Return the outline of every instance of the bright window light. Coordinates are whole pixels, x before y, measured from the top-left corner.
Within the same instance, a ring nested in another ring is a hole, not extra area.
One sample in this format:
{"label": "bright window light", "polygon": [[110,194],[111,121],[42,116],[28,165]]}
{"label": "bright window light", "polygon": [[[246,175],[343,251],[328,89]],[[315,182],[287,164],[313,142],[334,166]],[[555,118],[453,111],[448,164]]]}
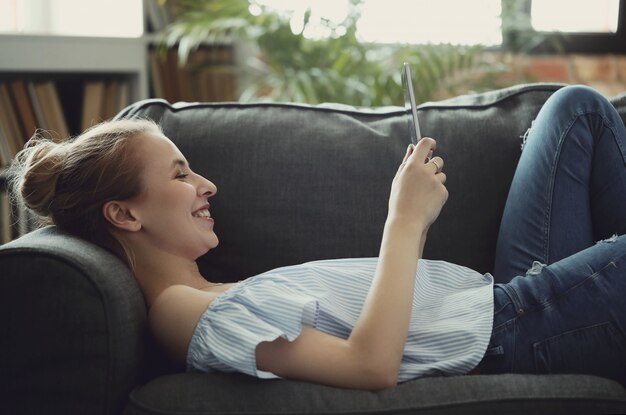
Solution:
{"label": "bright window light", "polygon": [[0,0],[0,32],[8,33],[64,35],[75,36],[131,37],[140,37],[143,33],[143,13],[142,0]]}
{"label": "bright window light", "polygon": [[[501,43],[501,0],[366,0],[362,6],[361,18],[358,23],[358,37],[365,42],[384,43],[441,43],[497,45]],[[321,25],[322,18],[334,23],[339,23],[348,15],[349,5],[348,0],[255,0],[260,4],[285,13],[294,13],[291,22],[293,32],[302,32],[304,12],[311,8],[311,21],[304,35],[311,38],[319,38],[331,34]]]}
{"label": "bright window light", "polygon": [[598,0],[582,2],[583,1],[559,0],[532,0],[531,14],[532,24],[535,30],[542,31],[573,32],[606,33],[617,33],[619,6],[620,0]]}
{"label": "bright window light", "polygon": [[496,45],[502,43],[501,30],[501,0],[479,0],[474,1],[458,0],[368,0],[364,5],[362,17],[357,28],[364,41],[383,43],[440,43]]}

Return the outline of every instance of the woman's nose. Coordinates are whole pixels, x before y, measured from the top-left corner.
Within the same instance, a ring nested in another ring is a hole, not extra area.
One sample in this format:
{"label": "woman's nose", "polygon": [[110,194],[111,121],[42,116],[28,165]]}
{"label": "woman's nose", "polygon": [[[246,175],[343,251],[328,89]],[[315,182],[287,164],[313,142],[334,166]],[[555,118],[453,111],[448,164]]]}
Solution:
{"label": "woman's nose", "polygon": [[209,180],[204,178],[205,177],[201,177],[202,182],[198,189],[198,190],[201,195],[208,196],[210,197],[215,195],[217,193],[217,189],[216,185]]}

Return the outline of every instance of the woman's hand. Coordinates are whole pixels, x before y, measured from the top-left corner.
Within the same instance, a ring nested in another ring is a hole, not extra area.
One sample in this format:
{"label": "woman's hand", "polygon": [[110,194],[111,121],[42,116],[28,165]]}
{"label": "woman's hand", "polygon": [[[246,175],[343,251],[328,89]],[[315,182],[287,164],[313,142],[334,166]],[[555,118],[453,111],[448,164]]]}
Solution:
{"label": "woman's hand", "polygon": [[446,176],[441,170],[445,164],[440,157],[430,158],[436,148],[436,142],[431,138],[425,137],[420,140],[416,146],[411,145],[407,148],[407,152],[393,180],[389,203],[389,220],[399,221],[407,226],[415,226],[426,232],[430,226],[437,218],[448,197],[448,192],[445,186]]}

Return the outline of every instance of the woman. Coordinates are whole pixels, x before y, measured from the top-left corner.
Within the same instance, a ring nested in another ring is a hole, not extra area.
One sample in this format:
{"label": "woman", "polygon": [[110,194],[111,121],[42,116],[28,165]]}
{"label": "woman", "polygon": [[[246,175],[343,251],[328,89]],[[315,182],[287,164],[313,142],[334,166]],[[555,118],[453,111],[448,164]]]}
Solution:
{"label": "woman", "polygon": [[236,284],[209,283],[201,276],[194,260],[219,244],[210,215],[210,199],[217,191],[214,184],[193,172],[178,149],[151,122],[123,120],[99,125],[64,145],[34,139],[18,157],[14,167],[17,188],[25,204],[57,225],[117,253],[132,268],[149,307],[149,321],[156,338],[175,358],[196,370],[239,371],[261,377],[286,377],[345,387],[378,390],[421,376],[474,373],[533,372],[589,373],[626,381],[626,263],[626,238],[620,236],[626,226],[626,131],[618,114],[606,100],[587,87],[566,87],[555,93],[544,106],[529,133],[509,195],[497,247],[496,276],[512,281],[493,286],[493,278],[452,264],[420,259],[429,229],[447,200],[443,159],[433,156],[436,142],[428,137],[409,147],[390,188],[389,209],[378,258],[321,261],[272,271]]}

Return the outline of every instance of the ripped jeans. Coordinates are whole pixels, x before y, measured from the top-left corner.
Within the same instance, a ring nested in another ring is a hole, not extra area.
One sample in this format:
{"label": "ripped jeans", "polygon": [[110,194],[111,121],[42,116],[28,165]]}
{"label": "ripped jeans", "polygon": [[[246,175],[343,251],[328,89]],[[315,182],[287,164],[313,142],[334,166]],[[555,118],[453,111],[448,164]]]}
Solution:
{"label": "ripped jeans", "polygon": [[486,355],[479,366],[481,373],[579,373],[603,376],[626,383],[626,234],[626,129],[619,115],[606,99],[589,87],[571,86],[559,90],[547,100],[525,138],[522,153],[507,200],[498,239],[494,272],[496,283],[494,290],[494,327]]}

